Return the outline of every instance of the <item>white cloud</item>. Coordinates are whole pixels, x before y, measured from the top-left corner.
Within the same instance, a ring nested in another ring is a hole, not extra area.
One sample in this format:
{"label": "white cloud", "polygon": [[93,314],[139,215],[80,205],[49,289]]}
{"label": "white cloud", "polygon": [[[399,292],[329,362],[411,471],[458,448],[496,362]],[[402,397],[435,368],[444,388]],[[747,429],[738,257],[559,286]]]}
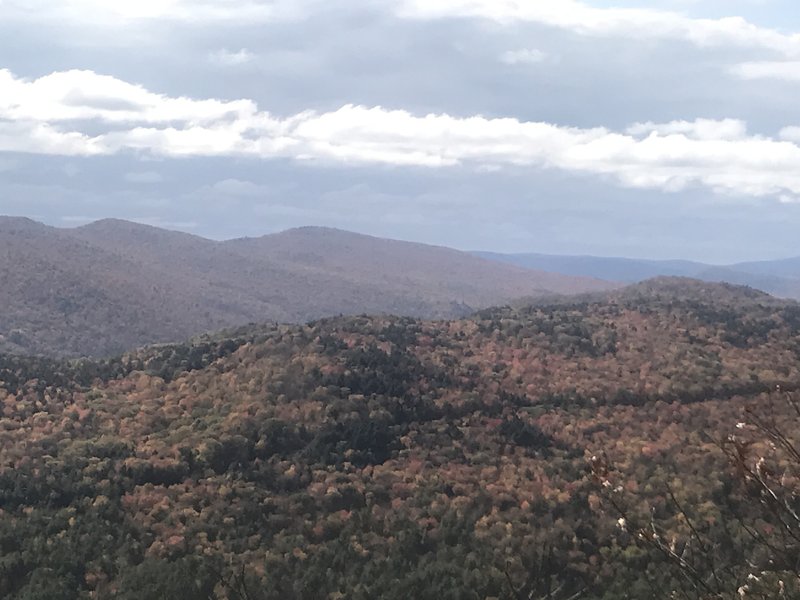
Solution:
{"label": "white cloud", "polygon": [[211,63],[227,67],[234,66],[240,66],[252,62],[256,56],[248,50],[243,48],[237,51],[231,51],[227,49],[223,49],[216,52],[211,53],[209,57]]}
{"label": "white cloud", "polygon": [[77,70],[58,72],[33,80],[18,78],[6,69],[0,69],[0,114],[3,118],[20,122],[31,121],[41,121],[54,122],[76,120],[98,119],[109,122],[169,123],[175,121],[197,124],[241,119],[256,113],[255,103],[247,100],[228,102],[216,100],[195,100],[179,97],[175,98],[149,92],[141,86],[129,83],[110,76],[100,75],[91,71]]}
{"label": "white cloud", "polygon": [[[103,154],[107,151],[98,144],[99,140],[75,131],[63,132],[46,123],[31,121],[6,121],[0,116],[0,151],[9,152],[62,155],[69,156],[86,156]],[[0,108],[0,115],[3,114]]]}
{"label": "white cloud", "polygon": [[795,142],[800,142],[800,126],[788,126],[779,131],[779,137],[784,140]]}
{"label": "white cloud", "polygon": [[506,64],[512,65],[527,64],[535,64],[543,62],[547,58],[547,54],[537,49],[525,49],[510,50],[503,53],[500,57],[500,61]]}
{"label": "white cloud", "polygon": [[758,62],[747,62],[736,65],[730,70],[733,74],[743,79],[751,80],[760,79],[775,79],[789,81],[800,81],[800,61],[762,61]]}
{"label": "white cloud", "polygon": [[[603,128],[580,129],[541,122],[526,122],[511,118],[457,117],[445,114],[416,115],[400,110],[349,105],[328,113],[304,112],[282,119],[263,111],[251,100],[226,101],[168,97],[120,80],[83,71],[56,73],[38,80],[17,79],[9,71],[0,71],[0,82],[5,92],[0,100],[0,151],[24,152],[73,156],[109,154],[132,151],[159,156],[237,156],[439,168],[459,165],[480,171],[509,167],[546,168],[604,176],[624,186],[673,190],[699,185],[721,193],[761,196],[800,196],[800,130],[787,127],[778,138],[749,135],[745,123],[735,119],[639,123],[619,132]],[[260,188],[244,181],[230,180],[220,183],[217,192],[242,195],[260,193]],[[82,130],[88,119],[95,133],[105,122],[109,132],[91,135]]]}
{"label": "white cloud", "polygon": [[488,19],[501,23],[529,22],[566,30],[583,35],[623,37],[638,39],[681,39],[701,47],[732,46],[767,49],[789,56],[800,56],[800,35],[783,33],[775,30],[757,26],[740,17],[729,17],[717,19],[693,18],[677,12],[645,8],[598,8],[576,0],[399,0],[398,12],[400,16],[419,19],[466,18]]}
{"label": "white cloud", "polygon": [[691,139],[700,140],[735,140],[744,138],[747,134],[747,123],[737,119],[725,119],[721,120],[705,119],[697,119],[693,121],[675,121],[667,123],[656,123],[650,122],[634,124],[626,130],[630,135],[639,136],[656,134],[661,136],[677,134],[681,134]]}

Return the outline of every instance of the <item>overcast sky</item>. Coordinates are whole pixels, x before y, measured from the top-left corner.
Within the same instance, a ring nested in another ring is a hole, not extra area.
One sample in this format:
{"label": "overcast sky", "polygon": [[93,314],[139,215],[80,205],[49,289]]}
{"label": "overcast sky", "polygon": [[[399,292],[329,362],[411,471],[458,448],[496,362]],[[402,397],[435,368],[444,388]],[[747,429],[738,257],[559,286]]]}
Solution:
{"label": "overcast sky", "polygon": [[301,225],[323,225],[389,237],[481,250],[694,259],[720,263],[800,255],[800,7],[788,0],[619,0],[273,0],[0,0],[0,213],[28,216],[56,226],[73,226],[104,217],[125,218],[220,239],[267,233]]}

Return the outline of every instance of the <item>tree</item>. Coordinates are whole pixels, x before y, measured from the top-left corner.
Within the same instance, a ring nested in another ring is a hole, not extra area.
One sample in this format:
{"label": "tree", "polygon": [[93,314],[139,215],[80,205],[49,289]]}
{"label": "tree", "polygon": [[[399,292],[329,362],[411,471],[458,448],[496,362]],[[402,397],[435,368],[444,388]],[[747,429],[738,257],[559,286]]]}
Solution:
{"label": "tree", "polygon": [[642,497],[625,493],[617,478],[618,474],[603,456],[592,457],[590,467],[595,479],[603,489],[605,501],[616,518],[621,543],[636,545],[669,568],[659,579],[651,576],[654,593],[664,597],[697,600],[800,598],[800,447],[797,442],[800,422],[800,402],[795,395],[778,389],[767,401],[745,411],[744,419],[737,424],[735,433],[713,442],[730,467],[729,484],[717,501],[717,514],[710,516],[680,499],[670,483],[663,483],[661,507],[651,503],[649,516],[640,510]]}

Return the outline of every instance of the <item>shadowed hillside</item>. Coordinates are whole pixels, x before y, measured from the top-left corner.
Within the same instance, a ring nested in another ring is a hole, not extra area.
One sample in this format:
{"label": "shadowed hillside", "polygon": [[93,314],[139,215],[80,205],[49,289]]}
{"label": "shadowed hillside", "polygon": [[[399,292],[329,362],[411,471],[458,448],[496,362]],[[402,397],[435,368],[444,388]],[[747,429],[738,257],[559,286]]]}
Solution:
{"label": "shadowed hillside", "polygon": [[0,219],[0,275],[4,282],[0,294],[5,309],[0,317],[0,350],[33,354],[104,356],[143,344],[179,340],[200,332],[257,321],[299,322],[337,314],[388,313],[431,318],[462,316],[476,309],[522,296],[609,289],[612,284],[586,278],[556,276],[498,264],[463,253],[442,248],[386,240],[325,229],[309,228],[257,239],[222,242],[123,221],[107,220],[74,229],[55,229],[25,219],[5,218]]}

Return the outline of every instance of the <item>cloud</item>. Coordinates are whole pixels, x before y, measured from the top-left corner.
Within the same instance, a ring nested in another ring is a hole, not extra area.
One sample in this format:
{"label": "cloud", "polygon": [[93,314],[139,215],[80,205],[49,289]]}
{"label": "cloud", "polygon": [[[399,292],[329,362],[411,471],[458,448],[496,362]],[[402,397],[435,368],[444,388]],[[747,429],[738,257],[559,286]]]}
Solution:
{"label": "cloud", "polygon": [[21,122],[58,122],[96,119],[113,123],[136,123],[157,124],[179,121],[184,123],[201,124],[246,118],[256,113],[255,102],[244,100],[228,102],[216,100],[197,100],[181,97],[171,97],[150,92],[143,87],[110,76],[102,75],[86,70],[74,70],[58,72],[33,80],[15,77],[8,69],[0,69],[0,118]]}
{"label": "cloud", "polygon": [[543,62],[547,58],[547,54],[537,49],[525,49],[510,50],[503,53],[500,57],[500,61],[506,64],[512,65],[525,64],[535,64]]}
{"label": "cloud", "polygon": [[729,17],[718,19],[692,18],[676,12],[645,8],[600,8],[575,0],[404,0],[399,3],[397,11],[400,16],[416,19],[472,18],[488,19],[501,23],[529,22],[569,31],[583,35],[651,39],[655,38],[684,40],[701,47],[731,46],[767,49],[788,56],[800,56],[800,35],[783,33],[775,30],[757,26],[740,17]]}
{"label": "cloud", "polygon": [[244,65],[253,61],[256,56],[248,50],[243,48],[238,51],[231,51],[227,49],[222,49],[218,51],[211,53],[209,57],[210,62],[214,64],[227,67]]}
{"label": "cloud", "polygon": [[800,126],[787,126],[782,129],[779,133],[779,137],[784,140],[800,143]]}
{"label": "cloud", "polygon": [[[117,79],[83,71],[58,72],[37,80],[18,79],[7,71],[0,71],[0,84],[6,92],[0,100],[0,151],[76,156],[109,155],[132,151],[159,156],[232,156],[337,163],[442,168],[458,166],[476,171],[509,168],[551,169],[602,176],[623,186],[675,191],[698,185],[722,193],[755,196],[800,195],[800,148],[795,129],[785,129],[779,139],[749,134],[745,122],[733,119],[637,123],[620,132],[601,127],[580,128],[508,118],[464,117],[440,114],[416,115],[404,110],[348,105],[329,112],[306,111],[282,119],[262,110],[251,100],[226,101],[169,97]],[[245,181],[228,180],[219,191],[237,194],[258,192]],[[105,126],[108,132],[90,135],[85,128],[88,121],[94,131]],[[79,98],[74,97],[75,90],[91,90]]]}
{"label": "cloud", "polygon": [[101,0],[61,0],[56,4],[42,0],[4,0],[0,5],[0,19],[37,19],[46,18],[70,21],[82,24],[108,24],[117,26],[132,22],[143,22],[155,20],[167,20],[191,22],[262,22],[298,18],[304,15],[311,0],[120,0],[109,1]]}
{"label": "cloud", "polygon": [[[693,18],[676,11],[651,8],[635,8],[599,7],[577,0],[377,0],[370,4],[369,10],[385,10],[401,18],[426,20],[433,19],[466,18],[488,19],[501,23],[529,22],[585,35],[642,39],[680,39],[701,47],[719,47],[730,46],[767,49],[789,57],[800,57],[800,34],[784,32],[756,25],[742,17],[708,18]],[[330,8],[330,4],[319,0],[113,0],[61,0],[57,3],[40,0],[3,0],[0,4],[0,21],[25,20],[36,23],[46,20],[74,25],[111,27],[115,29],[137,23],[146,24],[154,21],[220,25],[294,21],[303,20]],[[336,9],[345,10],[359,5],[347,2]]]}
{"label": "cloud", "polygon": [[656,123],[650,122],[634,124],[625,130],[629,134],[635,136],[643,136],[655,134],[663,136],[679,134],[695,140],[734,140],[743,139],[747,134],[747,124],[739,119],[725,119],[721,120],[707,119],[697,119],[693,121],[675,121],[667,123]]}
{"label": "cloud", "polygon": [[0,151],[9,152],[74,156],[87,156],[104,154],[108,153],[106,148],[101,147],[99,140],[75,131],[63,132],[46,123],[34,121],[9,121],[0,116]]}
{"label": "cloud", "polygon": [[800,81],[800,61],[762,61],[758,62],[747,62],[736,65],[731,70],[732,73],[740,78],[748,80],[763,79],[775,79],[789,81]]}

